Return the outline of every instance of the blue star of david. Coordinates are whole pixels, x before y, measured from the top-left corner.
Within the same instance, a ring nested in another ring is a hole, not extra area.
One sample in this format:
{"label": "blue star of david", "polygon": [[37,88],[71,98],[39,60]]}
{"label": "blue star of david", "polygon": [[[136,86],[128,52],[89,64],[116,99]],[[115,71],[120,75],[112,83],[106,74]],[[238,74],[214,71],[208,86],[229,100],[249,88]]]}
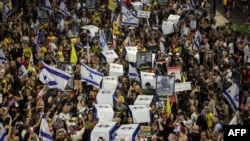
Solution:
{"label": "blue star of david", "polygon": [[102,124],[97,127],[101,128],[107,128],[111,126],[108,125]]}
{"label": "blue star of david", "polygon": [[44,76],[44,80],[48,79],[47,78],[47,76]]}
{"label": "blue star of david", "polygon": [[130,127],[123,127],[119,129],[126,130],[132,130],[134,128]]}
{"label": "blue star of david", "polygon": [[236,94],[234,97],[235,100],[239,102],[239,94]]}
{"label": "blue star of david", "polygon": [[93,80],[93,76],[91,72],[89,75],[89,79],[90,77],[92,81]]}

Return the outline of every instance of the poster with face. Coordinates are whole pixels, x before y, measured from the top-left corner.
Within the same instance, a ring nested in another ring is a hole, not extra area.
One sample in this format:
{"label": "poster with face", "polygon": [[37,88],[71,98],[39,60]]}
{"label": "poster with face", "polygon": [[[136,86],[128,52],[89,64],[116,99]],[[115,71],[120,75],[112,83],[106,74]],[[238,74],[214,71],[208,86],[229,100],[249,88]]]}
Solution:
{"label": "poster with face", "polygon": [[157,75],[156,78],[156,94],[160,97],[165,97],[166,99],[166,96],[170,96],[174,94],[175,78],[174,76],[168,75]]}
{"label": "poster with face", "polygon": [[100,29],[98,33],[100,37],[101,36],[104,36],[104,40],[105,40],[107,44],[111,44],[113,41],[113,33],[111,28],[102,28],[104,29]]}
{"label": "poster with face", "polygon": [[69,62],[59,62],[61,61],[57,62],[57,68],[61,70],[66,72],[67,73],[71,75],[73,74],[73,65]]}
{"label": "poster with face", "polygon": [[137,67],[139,70],[143,70],[148,69],[151,67],[152,63],[152,53],[150,52],[137,52]]}

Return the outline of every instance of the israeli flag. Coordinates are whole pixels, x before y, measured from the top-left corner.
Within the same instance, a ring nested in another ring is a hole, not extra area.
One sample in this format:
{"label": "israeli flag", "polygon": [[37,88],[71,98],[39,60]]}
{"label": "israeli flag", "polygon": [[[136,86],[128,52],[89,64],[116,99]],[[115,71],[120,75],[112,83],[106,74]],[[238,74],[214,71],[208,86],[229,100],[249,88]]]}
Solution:
{"label": "israeli flag", "polygon": [[62,1],[61,0],[59,12],[65,16],[68,17],[70,17],[70,14],[64,2]]}
{"label": "israeli flag", "polygon": [[42,138],[43,141],[53,141],[52,135],[49,129],[48,123],[46,119],[45,114],[43,114],[42,117],[41,125],[40,126],[39,137]]}
{"label": "israeli flag", "polygon": [[5,137],[7,136],[7,133],[4,126],[3,125],[2,121],[0,121],[0,141],[5,141]]}
{"label": "israeli flag", "polygon": [[100,88],[100,82],[101,82],[104,75],[96,70],[93,69],[89,67],[85,64],[82,63],[81,66],[81,71],[82,81],[84,81],[89,84],[98,88]]}
{"label": "israeli flag", "polygon": [[139,77],[139,75],[136,69],[136,67],[133,67],[130,63],[129,66],[129,75],[128,73],[129,77],[129,78],[136,79],[140,78]]}
{"label": "israeli flag", "polygon": [[114,113],[113,108],[110,104],[95,104],[94,108],[95,118],[98,118],[99,119],[99,123],[100,122],[112,121],[114,117]]}
{"label": "israeli flag", "polygon": [[142,89],[146,89],[146,85],[145,85],[148,81],[150,83],[151,89],[155,89],[156,87],[156,78],[155,73],[143,72],[142,70],[140,73],[141,81],[141,85]]}
{"label": "israeli flag", "polygon": [[115,138],[119,139],[116,141],[119,141],[120,138],[125,138],[126,141],[135,141],[139,140],[137,138],[138,133],[140,129],[140,128],[139,124],[122,124],[116,132],[115,132],[117,137]]}
{"label": "israeli flag", "polygon": [[126,47],[125,48],[126,53],[125,60],[129,62],[135,63],[137,59],[137,54],[138,50],[137,46],[128,46]]}
{"label": "israeli flag", "polygon": [[238,110],[239,106],[239,88],[237,84],[235,83],[233,84],[224,92],[223,93],[224,96],[226,97],[232,108],[235,112]]}
{"label": "israeli flag", "polygon": [[146,123],[151,121],[150,113],[149,108],[145,105],[128,105],[129,109],[130,113],[131,112],[134,124],[135,123]]}
{"label": "israeli flag", "polygon": [[22,79],[27,76],[28,72],[24,65],[22,64],[20,64],[19,68],[19,72],[18,76],[21,80]]}
{"label": "israeli flag", "polygon": [[192,10],[195,10],[195,6],[196,8],[194,1],[195,0],[190,0],[189,8]]}
{"label": "israeli flag", "polygon": [[98,122],[95,126],[91,132],[91,141],[97,141],[100,136],[104,138],[105,141],[110,141],[112,140],[112,136],[115,131],[117,127],[117,123],[115,122]]}
{"label": "israeli flag", "polygon": [[123,71],[123,65],[112,63],[110,63],[109,66],[109,76],[123,76],[124,72],[123,73],[124,69]]}
{"label": "israeli flag", "polygon": [[8,17],[10,16],[12,12],[11,11],[7,5],[8,4],[4,4],[3,15],[3,22],[6,22]]}
{"label": "israeli flag", "polygon": [[58,23],[57,28],[57,30],[58,28],[61,33],[64,29],[65,27],[65,22],[63,18],[61,18],[60,21],[60,23]]}
{"label": "israeli flag", "polygon": [[101,52],[104,59],[107,63],[115,62],[113,61],[118,58],[118,56],[114,50],[106,50]]}
{"label": "israeli flag", "polygon": [[107,44],[107,41],[102,30],[100,32],[99,39],[99,43],[98,41],[99,47],[100,47],[102,51],[106,51],[110,49],[109,48]]}
{"label": "israeli flag", "polygon": [[48,10],[50,15],[50,17],[53,13],[53,9],[49,0],[46,0],[45,3],[45,7],[44,5],[45,10]]}
{"label": "israeli flag", "polygon": [[70,75],[63,71],[48,65],[46,63],[42,62],[43,66],[43,70],[44,69],[48,72],[48,76],[47,77],[43,77],[43,78],[44,82],[48,82],[53,83],[49,80],[44,80],[45,79],[51,79],[50,77],[54,78],[53,79],[57,84],[57,88],[61,90],[64,90],[69,81],[71,77]]}
{"label": "israeli flag", "polygon": [[102,80],[102,89],[108,90],[112,90],[117,88],[118,84],[118,77],[116,76],[104,76]]}
{"label": "israeli flag", "polygon": [[123,4],[122,9],[122,15],[123,13],[122,18],[121,24],[123,25],[127,25],[134,26],[138,27],[138,23],[139,21],[136,15],[125,6]]}
{"label": "israeli flag", "polygon": [[42,83],[46,85],[50,88],[59,88],[60,90],[60,86],[58,84],[46,69],[42,69],[40,73],[39,74],[39,79]]}
{"label": "israeli flag", "polygon": [[4,53],[2,48],[0,48],[0,66],[2,66],[6,64],[7,60]]}
{"label": "israeli flag", "polygon": [[38,37],[39,29],[39,27],[40,23],[38,18],[36,21],[36,23],[32,23],[31,27],[34,31],[36,35],[37,34]]}
{"label": "israeli flag", "polygon": [[193,42],[196,49],[199,50],[201,42],[201,35],[199,30],[197,30],[194,36],[194,38]]}
{"label": "israeli flag", "polygon": [[134,103],[134,105],[144,105],[148,107],[148,109],[151,105],[153,101],[154,96],[152,95],[138,95]]}
{"label": "israeli flag", "polygon": [[113,106],[115,106],[115,101],[114,103],[115,97],[115,93],[116,89],[110,90],[100,89],[98,92],[98,93],[96,97],[97,104],[109,104]]}

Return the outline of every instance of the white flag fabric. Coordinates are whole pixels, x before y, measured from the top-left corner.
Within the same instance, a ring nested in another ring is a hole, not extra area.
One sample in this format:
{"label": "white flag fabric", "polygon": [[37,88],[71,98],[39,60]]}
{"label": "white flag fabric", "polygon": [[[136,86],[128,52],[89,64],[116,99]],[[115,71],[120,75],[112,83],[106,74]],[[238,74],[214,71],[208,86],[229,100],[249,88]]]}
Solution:
{"label": "white flag fabric", "polygon": [[2,48],[0,48],[0,66],[3,66],[7,61],[7,60],[4,53]]}
{"label": "white flag fabric", "polygon": [[21,80],[22,79],[27,76],[28,72],[24,65],[22,64],[20,64],[19,68],[19,72],[18,76]]}
{"label": "white flag fabric", "polygon": [[95,110],[96,118],[100,119],[99,120],[99,122],[112,121],[114,117],[114,113],[113,108],[110,104],[95,104],[95,108],[94,106]]}
{"label": "white flag fabric", "polygon": [[59,12],[65,16],[68,17],[70,17],[70,14],[64,2],[62,1],[61,0]]}
{"label": "white flag fabric", "polygon": [[121,24],[124,25],[136,26],[137,28],[139,20],[138,19],[136,15],[125,6],[123,4],[122,9],[122,15],[123,13],[122,18]]}
{"label": "white flag fabric", "polygon": [[232,108],[235,112],[238,110],[239,106],[239,88],[237,84],[235,83],[231,85],[223,94],[227,99]]}
{"label": "white flag fabric", "polygon": [[95,37],[96,33],[98,33],[99,29],[99,27],[92,25],[87,25],[80,28],[87,30],[87,32],[91,37],[91,38]]}
{"label": "white flag fabric", "polygon": [[97,96],[96,97],[97,104],[109,104],[113,106],[116,106],[113,104],[115,104],[114,100],[115,94],[116,89],[110,90],[100,89],[98,92]]}
{"label": "white flag fabric", "polygon": [[136,67],[133,67],[130,63],[129,66],[129,75],[128,73],[129,77],[129,78],[136,79],[140,78],[139,77],[139,75],[136,69]]}
{"label": "white flag fabric", "polygon": [[10,16],[12,12],[11,11],[7,5],[5,4],[4,3],[3,16],[3,22],[6,22],[8,17]]}
{"label": "white flag fabric", "polygon": [[59,29],[60,33],[61,32],[64,30],[65,26],[65,22],[63,18],[62,17],[59,24],[58,22],[57,29]]}
{"label": "white flag fabric", "polygon": [[98,33],[100,33],[99,38],[99,43],[98,41],[99,47],[100,47],[102,51],[106,51],[110,49],[109,48],[107,42],[107,41],[102,30]]}
{"label": "white flag fabric", "polygon": [[154,68],[157,63],[156,58],[156,54],[154,53],[152,53],[152,68]]}
{"label": "white flag fabric", "polygon": [[149,108],[147,106],[143,105],[128,105],[129,109],[132,114],[133,122],[136,123],[144,123],[149,122],[151,121]]}
{"label": "white flag fabric", "polygon": [[108,63],[114,62],[114,60],[118,58],[118,56],[114,50],[106,50],[101,52],[103,56],[105,61]]}
{"label": "white flag fabric", "polygon": [[155,73],[144,72],[142,71],[140,72],[141,80],[141,85],[142,89],[146,89],[146,85],[145,85],[148,81],[150,83],[151,89],[155,89],[156,87],[156,80]]}
{"label": "white flag fabric", "polygon": [[229,123],[229,125],[237,125],[238,124],[237,120],[239,112],[237,111],[234,116]]}
{"label": "white flag fabric", "polygon": [[44,141],[53,141],[52,135],[49,129],[48,123],[45,117],[45,114],[43,114],[42,117],[41,125],[40,126],[39,137]]}
{"label": "white flag fabric", "polygon": [[138,139],[137,140],[137,135],[140,129],[140,128],[139,124],[122,124],[118,129],[116,132],[117,139],[124,138],[125,138],[126,141],[137,141]]}
{"label": "white flag fabric", "polygon": [[199,50],[201,42],[201,35],[199,30],[197,30],[194,36],[194,41],[193,39],[194,47],[198,50]]}
{"label": "white flag fabric", "polygon": [[126,48],[125,46],[126,53],[125,60],[129,62],[135,63],[137,59],[137,54],[138,50],[137,46],[127,46]]}
{"label": "white flag fabric", "polygon": [[123,76],[123,70],[124,72],[123,68],[123,65],[112,63],[110,63],[109,66],[109,76]]}
{"label": "white flag fabric", "polygon": [[116,76],[104,76],[102,82],[102,89],[108,90],[112,90],[117,88],[118,84],[118,77]]}
{"label": "white flag fabric", "polygon": [[4,127],[2,122],[0,120],[0,141],[5,141],[5,137],[7,136],[7,133]]}
{"label": "white flag fabric", "polygon": [[53,9],[49,0],[46,0],[45,3],[45,7],[44,5],[45,10],[48,10],[50,15],[51,16],[53,12]]}
{"label": "white flag fabric", "polygon": [[58,86],[58,84],[51,75],[46,69],[42,69],[40,73],[39,74],[39,79],[42,83],[46,85],[50,88],[59,88],[60,89],[61,88],[59,84]]}
{"label": "white flag fabric", "polygon": [[48,65],[46,63],[42,62],[43,66],[43,69],[48,70],[46,71],[50,74],[46,77],[50,79],[51,76],[57,84],[58,86],[57,85],[58,89],[65,91],[64,90],[69,81],[71,77],[69,74],[63,71]]}
{"label": "white flag fabric", "polygon": [[192,10],[195,10],[195,6],[196,8],[194,1],[195,0],[190,0],[189,8]]}
{"label": "white flag fabric", "polygon": [[134,105],[144,105],[148,107],[148,109],[151,105],[153,101],[154,96],[152,95],[138,95],[134,103]]}
{"label": "white flag fabric", "polygon": [[95,70],[91,68],[85,64],[82,63],[81,66],[81,71],[82,81],[84,81],[89,84],[98,88],[100,88],[100,82],[101,82],[104,75],[96,70]]}
{"label": "white flag fabric", "polygon": [[175,25],[177,25],[179,22],[180,17],[181,16],[177,15],[170,14],[167,20],[167,22],[171,22]]}
{"label": "white flag fabric", "polygon": [[110,141],[112,140],[112,136],[115,131],[117,127],[117,123],[115,122],[98,122],[91,132],[91,141],[97,141],[100,136],[104,138],[105,141]]}

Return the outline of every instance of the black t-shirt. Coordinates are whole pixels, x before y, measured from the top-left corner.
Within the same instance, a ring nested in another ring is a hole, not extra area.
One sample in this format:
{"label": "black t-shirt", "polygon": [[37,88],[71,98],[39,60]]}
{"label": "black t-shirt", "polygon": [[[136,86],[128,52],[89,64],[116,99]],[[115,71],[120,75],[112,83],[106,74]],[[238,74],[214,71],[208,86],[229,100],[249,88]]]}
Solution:
{"label": "black t-shirt", "polygon": [[190,133],[189,135],[188,133],[188,138],[192,140],[193,141],[200,141],[200,133]]}
{"label": "black t-shirt", "polygon": [[203,130],[207,130],[208,128],[208,126],[206,120],[205,121],[204,117],[201,116],[203,115],[199,115],[197,119],[196,125],[197,124],[203,132]]}

